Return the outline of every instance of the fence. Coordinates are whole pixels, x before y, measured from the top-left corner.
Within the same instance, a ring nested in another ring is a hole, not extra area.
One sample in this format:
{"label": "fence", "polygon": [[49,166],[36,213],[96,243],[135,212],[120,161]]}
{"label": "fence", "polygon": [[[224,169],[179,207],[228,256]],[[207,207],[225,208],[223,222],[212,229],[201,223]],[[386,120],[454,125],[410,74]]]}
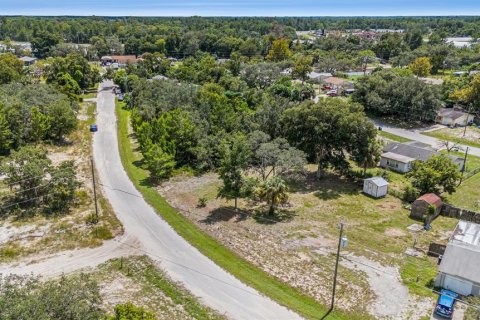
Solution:
{"label": "fence", "polygon": [[461,220],[472,222],[480,224],[480,213],[468,210],[455,207],[449,204],[444,203],[442,206],[440,215],[444,216],[454,218]]}

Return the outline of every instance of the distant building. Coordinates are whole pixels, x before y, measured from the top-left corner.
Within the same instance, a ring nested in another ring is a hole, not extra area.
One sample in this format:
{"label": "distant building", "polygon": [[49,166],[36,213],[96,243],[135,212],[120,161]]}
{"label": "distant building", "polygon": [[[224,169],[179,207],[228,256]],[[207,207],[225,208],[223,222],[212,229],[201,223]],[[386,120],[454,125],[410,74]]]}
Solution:
{"label": "distant building", "polygon": [[101,59],[102,65],[106,66],[110,66],[116,64],[120,67],[127,65],[129,63],[135,64],[138,60],[138,58],[134,55],[113,55],[111,56],[105,56],[101,57]]}
{"label": "distant building", "polygon": [[[442,155],[430,146],[426,144],[414,141],[404,143],[392,142],[383,148],[383,153],[381,156],[380,166],[386,168],[402,173],[409,172],[412,168],[413,163],[418,160],[423,162],[427,161],[431,156]],[[464,161],[462,158],[450,155],[445,155],[459,166],[459,170],[463,169]]]}
{"label": "distant building", "polygon": [[477,43],[472,40],[475,40],[471,37],[450,37],[446,38],[446,43],[451,44],[455,47],[458,48],[468,48],[472,46],[472,44],[473,44]]}
{"label": "distant building", "polygon": [[388,182],[384,179],[381,177],[373,177],[364,180],[363,192],[375,198],[377,198],[384,197],[387,193],[388,186]]}
{"label": "distant building", "polygon": [[329,78],[333,76],[331,73],[321,72],[320,73],[318,72],[313,71],[308,74],[308,78],[314,80],[323,80],[327,78]]}
{"label": "distant building", "polygon": [[354,85],[352,82],[336,77],[328,77],[322,80],[326,85],[330,86],[331,89],[337,89],[341,88],[346,89],[351,89],[355,86]]}
{"label": "distant building", "polygon": [[480,225],[475,223],[463,221],[459,221],[447,245],[439,267],[439,272],[435,281],[435,285],[443,288],[448,289],[465,296],[469,295],[480,296]]}
{"label": "distant building", "polygon": [[449,126],[464,126],[472,123],[475,116],[471,114],[451,108],[443,108],[438,111],[437,116],[435,120],[437,123]]}
{"label": "distant building", "polygon": [[442,206],[442,201],[440,197],[433,193],[429,193],[423,195],[414,201],[411,207],[411,212],[410,216],[413,218],[423,220],[430,206],[433,206],[435,209],[435,215],[438,215],[440,213]]}
{"label": "distant building", "polygon": [[32,57],[24,56],[18,59],[24,62],[24,66],[27,67],[33,65],[37,62],[38,59],[34,57]]}
{"label": "distant building", "polygon": [[417,78],[427,84],[432,85],[442,85],[444,81],[443,79],[439,78],[438,78],[421,77]]}

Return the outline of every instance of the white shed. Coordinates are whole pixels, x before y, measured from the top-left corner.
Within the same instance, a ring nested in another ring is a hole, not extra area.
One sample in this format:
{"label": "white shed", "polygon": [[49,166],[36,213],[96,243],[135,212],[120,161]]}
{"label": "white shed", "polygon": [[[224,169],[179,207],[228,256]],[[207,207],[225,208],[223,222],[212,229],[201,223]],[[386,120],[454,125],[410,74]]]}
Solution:
{"label": "white shed", "polygon": [[378,198],[385,196],[387,193],[388,183],[386,180],[381,177],[373,177],[364,180],[363,192],[373,197]]}

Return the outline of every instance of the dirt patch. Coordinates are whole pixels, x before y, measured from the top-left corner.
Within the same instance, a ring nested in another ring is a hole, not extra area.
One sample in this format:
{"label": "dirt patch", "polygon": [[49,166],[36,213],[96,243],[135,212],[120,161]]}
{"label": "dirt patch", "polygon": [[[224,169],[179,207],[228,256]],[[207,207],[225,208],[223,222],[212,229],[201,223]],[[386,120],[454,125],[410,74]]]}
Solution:
{"label": "dirt patch", "polygon": [[[314,176],[314,168],[310,168],[312,172],[305,182],[291,187],[289,205],[283,209],[291,216],[289,220],[272,220],[260,212],[266,212],[266,208],[260,204],[240,199],[238,212],[231,209],[233,202],[217,198],[217,190],[222,185],[216,174],[211,173],[198,177],[179,176],[163,184],[157,189],[168,202],[209,234],[241,256],[270,274],[290,284],[324,304],[329,303],[338,237],[338,222],[344,221],[346,235],[352,239],[348,249],[355,257],[360,257],[370,266],[368,270],[345,264],[340,267],[337,291],[339,308],[359,314],[369,314],[382,319],[393,316],[392,312],[380,306],[393,300],[393,294],[383,300],[378,298],[382,295],[382,286],[394,285],[394,290],[402,290],[403,298],[397,302],[396,312],[403,308],[401,315],[406,319],[411,315],[422,314],[417,310],[428,310],[428,308],[416,308],[417,301],[427,304],[434,303],[430,298],[421,299],[409,294],[408,288],[402,285],[395,261],[399,264],[404,258],[404,248],[411,243],[411,235],[404,230],[412,223],[399,200],[390,196],[378,200],[363,196],[359,187],[345,179],[331,176],[319,181]],[[395,283],[388,277],[375,277],[371,270],[377,268],[393,268],[386,270],[395,274]],[[208,199],[204,208],[197,207],[200,196]],[[378,306],[374,311],[371,307],[372,303]],[[389,241],[388,249],[384,244]],[[428,242],[427,237],[421,241]]]}
{"label": "dirt patch", "polygon": [[385,231],[385,235],[392,237],[403,237],[407,235],[408,234],[404,231],[400,229],[396,228],[387,228]]}
{"label": "dirt patch", "polygon": [[412,319],[410,320],[420,319],[428,314],[432,303],[431,299],[421,299],[417,297],[412,297],[408,292],[408,288],[402,284],[398,268],[389,266],[385,266],[381,264],[363,257],[359,257],[352,255],[346,255],[341,264],[350,269],[359,270],[365,273],[367,280],[376,297],[370,310],[373,315],[380,319]]}

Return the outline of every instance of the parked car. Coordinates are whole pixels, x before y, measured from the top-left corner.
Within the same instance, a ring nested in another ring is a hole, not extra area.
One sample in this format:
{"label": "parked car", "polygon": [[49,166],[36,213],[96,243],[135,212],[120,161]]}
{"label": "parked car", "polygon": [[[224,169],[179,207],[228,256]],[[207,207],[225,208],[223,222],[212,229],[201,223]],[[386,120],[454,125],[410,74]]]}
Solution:
{"label": "parked car", "polygon": [[337,90],[331,90],[327,92],[326,95],[332,97],[336,97],[338,95]]}
{"label": "parked car", "polygon": [[437,302],[437,304],[435,308],[435,314],[439,316],[443,317],[447,319],[452,319],[454,309],[455,301],[459,298],[458,294],[452,291],[444,289],[442,289],[441,292],[440,296]]}
{"label": "parked car", "polygon": [[98,130],[98,126],[96,124],[92,124],[91,126],[90,124],[90,132],[97,132]]}
{"label": "parked car", "polygon": [[119,94],[118,97],[118,101],[123,101],[124,99],[124,98],[123,94]]}

